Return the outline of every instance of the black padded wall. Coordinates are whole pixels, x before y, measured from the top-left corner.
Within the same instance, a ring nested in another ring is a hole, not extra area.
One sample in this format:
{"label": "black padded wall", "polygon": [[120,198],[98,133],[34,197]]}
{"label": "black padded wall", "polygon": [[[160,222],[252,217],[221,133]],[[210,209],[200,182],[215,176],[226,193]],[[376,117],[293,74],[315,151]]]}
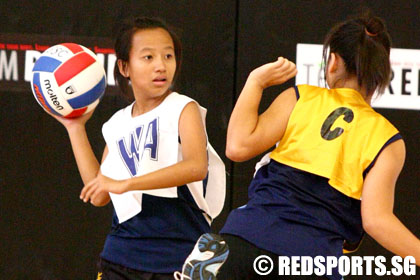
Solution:
{"label": "black padded wall", "polygon": [[[296,60],[296,43],[322,43],[325,34],[333,24],[355,13],[360,6],[367,6],[386,20],[395,47],[418,49],[420,40],[420,4],[416,1],[343,1],[307,1],[303,0],[287,1],[242,0],[214,1],[153,1],[149,0],[133,1],[11,1],[5,0],[0,2],[0,52],[9,59],[12,53],[4,44],[24,43],[30,44],[47,37],[51,44],[73,39],[112,48],[112,35],[119,21],[127,15],[144,15],[161,17],[177,29],[183,43],[184,59],[177,87],[179,91],[196,99],[200,104],[208,109],[207,126],[210,141],[226,164],[227,172],[227,197],[223,214],[212,224],[215,232],[221,228],[230,210],[247,202],[247,187],[252,177],[254,166],[259,157],[244,163],[233,163],[224,156],[227,123],[234,103],[251,70],[280,56]],[[65,129],[41,109],[32,96],[29,83],[6,81],[4,70],[0,76],[0,229],[2,233],[0,255],[0,279],[94,279],[96,272],[95,265],[111,223],[111,204],[101,209],[81,202],[78,198],[82,186]],[[420,227],[418,221],[420,175],[418,171],[420,126],[419,112],[414,110],[377,109],[399,128],[406,141],[407,151],[406,165],[397,184],[395,213],[419,237]],[[115,87],[108,87],[106,95],[86,127],[96,155],[100,158],[105,144],[101,134],[101,125],[119,108],[126,104],[117,96]],[[356,255],[392,255],[368,237]],[[284,89],[294,84],[294,79],[286,84],[268,89],[261,106],[261,111]],[[25,60],[24,54],[18,52],[19,60]],[[23,73],[19,70],[19,81],[23,81]],[[345,279],[362,279],[356,275]]]}

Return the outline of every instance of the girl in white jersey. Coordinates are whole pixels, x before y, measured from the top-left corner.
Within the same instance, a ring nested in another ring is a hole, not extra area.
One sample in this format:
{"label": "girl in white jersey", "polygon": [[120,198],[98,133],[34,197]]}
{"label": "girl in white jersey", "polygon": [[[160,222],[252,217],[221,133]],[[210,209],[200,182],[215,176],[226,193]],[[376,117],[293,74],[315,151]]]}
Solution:
{"label": "girl in white jersey", "polygon": [[171,91],[181,63],[181,44],[173,32],[160,20],[147,18],[135,18],[124,23],[117,35],[115,46],[117,60],[114,72],[117,83],[124,95],[135,102],[117,112],[103,125],[103,134],[107,144],[100,164],[94,155],[86,133],[85,124],[92,113],[73,119],[56,118],[64,125],[68,132],[81,177],[85,185],[79,198],[96,206],[104,206],[112,200],[114,207],[112,229],[106,240],[98,267],[98,279],[172,279],[172,273],[180,268],[200,235],[210,231],[210,221],[222,210],[224,195],[224,165],[207,141],[204,121],[205,111],[192,99]]}

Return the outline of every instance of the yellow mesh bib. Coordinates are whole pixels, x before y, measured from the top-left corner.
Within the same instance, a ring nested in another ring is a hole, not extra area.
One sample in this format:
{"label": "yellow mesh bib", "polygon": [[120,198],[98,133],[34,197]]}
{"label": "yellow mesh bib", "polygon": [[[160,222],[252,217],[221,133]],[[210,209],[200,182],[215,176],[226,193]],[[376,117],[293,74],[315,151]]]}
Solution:
{"label": "yellow mesh bib", "polygon": [[350,89],[328,89],[305,85],[297,86],[299,93],[299,98],[291,114],[284,136],[274,151],[270,154],[271,158],[279,162],[329,179],[330,185],[347,196],[357,199],[361,197],[363,182],[363,173],[374,160],[386,142],[398,133],[397,129],[382,116],[374,111],[357,91]]}

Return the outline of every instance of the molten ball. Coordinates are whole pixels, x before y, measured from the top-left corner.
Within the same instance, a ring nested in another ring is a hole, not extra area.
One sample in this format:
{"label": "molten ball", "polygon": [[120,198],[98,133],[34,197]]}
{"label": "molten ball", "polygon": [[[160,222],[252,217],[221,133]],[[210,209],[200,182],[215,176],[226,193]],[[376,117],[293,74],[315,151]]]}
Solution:
{"label": "molten ball", "polygon": [[51,47],[44,51],[35,63],[32,72],[31,86],[34,96],[42,108],[50,113],[68,118],[73,118],[84,114],[92,110],[97,106],[105,91],[106,85],[106,76],[103,66],[94,53],[85,47],[74,43],[63,43]]}

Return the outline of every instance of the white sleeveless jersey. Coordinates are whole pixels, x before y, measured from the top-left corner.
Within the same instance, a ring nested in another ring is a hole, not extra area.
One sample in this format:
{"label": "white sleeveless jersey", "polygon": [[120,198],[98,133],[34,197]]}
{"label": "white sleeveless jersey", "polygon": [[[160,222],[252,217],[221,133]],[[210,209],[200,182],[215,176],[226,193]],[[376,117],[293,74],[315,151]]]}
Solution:
{"label": "white sleeveless jersey", "polygon": [[[101,167],[102,174],[116,180],[122,180],[142,175],[170,166],[182,160],[182,148],[179,142],[178,124],[181,113],[187,104],[191,102],[197,102],[186,96],[173,92],[165,98],[163,102],[151,111],[136,117],[132,117],[131,112],[134,103],[115,113],[103,126],[102,130],[109,152]],[[209,166],[206,190],[205,195],[202,181],[187,184],[189,190],[198,206],[213,219],[220,213],[224,205],[226,177],[225,176],[225,165],[207,140],[207,146]],[[169,188],[143,191],[131,191],[119,195],[111,193],[110,194],[119,222],[124,222],[138,214],[142,209],[142,194],[171,198],[177,198],[177,186]],[[204,126],[205,122],[206,109],[199,106]]]}

